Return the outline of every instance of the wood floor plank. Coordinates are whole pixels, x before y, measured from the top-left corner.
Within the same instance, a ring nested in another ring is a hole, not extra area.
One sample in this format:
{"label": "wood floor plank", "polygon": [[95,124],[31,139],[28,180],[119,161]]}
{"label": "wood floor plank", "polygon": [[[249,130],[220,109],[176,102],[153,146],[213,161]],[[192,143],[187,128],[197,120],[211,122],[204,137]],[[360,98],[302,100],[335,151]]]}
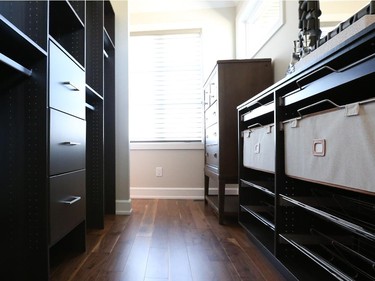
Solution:
{"label": "wood floor plank", "polygon": [[190,263],[188,253],[186,248],[181,247],[177,247],[177,246],[172,244],[170,247],[169,254],[169,281],[193,281],[192,277]]}
{"label": "wood floor plank", "polygon": [[[206,219],[206,217],[204,213],[199,209],[197,201],[189,201],[187,202],[196,228],[201,229],[208,229],[210,228]],[[201,202],[203,203],[203,199]]]}
{"label": "wood floor plank", "polygon": [[158,279],[168,279],[169,275],[169,252],[168,248],[163,247],[159,248],[160,247],[151,247],[149,251],[147,262],[145,277],[146,278],[153,279],[151,278]]}
{"label": "wood floor plank", "polygon": [[188,249],[189,258],[193,280],[196,281],[203,281],[207,280],[218,281],[218,280],[227,281],[238,280],[236,273],[229,269],[230,265],[227,261],[222,261],[210,260],[209,253],[207,249],[203,249],[198,245],[193,246],[189,246]]}
{"label": "wood floor plank", "polygon": [[173,205],[169,204],[168,205],[170,224],[167,235],[168,236],[169,258],[169,281],[193,281],[192,277],[188,254],[184,236],[185,229],[182,225],[182,221],[179,219],[180,217],[178,209],[179,204],[178,203]]}
{"label": "wood floor plank", "polygon": [[94,252],[111,253],[119,239],[120,235],[118,234],[108,234],[106,235],[105,235],[98,245],[93,251]]}
{"label": "wood floor plank", "polygon": [[91,253],[88,258],[75,274],[68,280],[71,281],[89,281],[96,280],[98,274],[102,271],[103,267],[105,264],[108,257],[108,255],[104,253]]}
{"label": "wood floor plank", "polygon": [[123,242],[121,241],[116,244],[116,246],[112,252],[108,257],[105,267],[105,271],[109,273],[112,272],[120,272],[124,271],[125,267],[126,264],[132,248],[133,244],[128,242]]}
{"label": "wood floor plank", "polygon": [[139,281],[143,281],[145,277],[145,274],[147,266],[147,261],[148,257],[151,238],[147,236],[140,235],[136,237],[128,258],[124,269],[121,276],[122,276],[123,280]]}
{"label": "wood floor plank", "polygon": [[148,200],[144,207],[142,220],[137,235],[146,236],[150,236],[151,238],[154,227],[154,223],[157,205],[157,200]]}
{"label": "wood floor plank", "polygon": [[188,229],[192,227],[195,227],[195,223],[189,208],[188,204],[188,200],[180,200],[179,202],[179,206],[178,210],[181,223],[183,223],[180,225],[186,229]]}
{"label": "wood floor plank", "polygon": [[133,243],[134,240],[137,234],[141,224],[143,215],[143,209],[142,211],[138,209],[137,209],[135,205],[133,208],[135,208],[131,215],[127,217],[129,217],[127,224],[124,228],[119,238],[119,242],[124,242]]}
{"label": "wood floor plank", "polygon": [[169,216],[166,201],[164,200],[157,200],[157,208],[155,213],[153,231],[152,236],[151,247],[164,248],[168,249],[168,236],[165,234],[169,232],[168,231],[170,224]]}
{"label": "wood floor plank", "polygon": [[265,280],[261,272],[256,266],[253,261],[243,250],[240,246],[235,239],[228,239],[222,242],[223,246],[228,256],[232,263],[236,264],[236,268],[239,275],[242,279],[256,280],[263,281]]}

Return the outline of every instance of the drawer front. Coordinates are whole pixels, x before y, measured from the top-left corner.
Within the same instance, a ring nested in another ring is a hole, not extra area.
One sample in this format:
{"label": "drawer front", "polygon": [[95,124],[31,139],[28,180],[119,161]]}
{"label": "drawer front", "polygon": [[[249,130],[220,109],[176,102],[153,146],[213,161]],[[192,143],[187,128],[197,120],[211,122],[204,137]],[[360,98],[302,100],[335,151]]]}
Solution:
{"label": "drawer front", "polygon": [[205,84],[204,87],[204,94],[205,110],[213,104],[214,104],[218,97],[218,75],[216,70]]}
{"label": "drawer front", "polygon": [[210,104],[209,98],[210,96],[209,88],[204,88],[204,110],[207,110],[209,108]]}
{"label": "drawer front", "polygon": [[210,88],[209,93],[210,91],[209,98],[209,104],[211,105],[217,100],[218,96],[218,79],[217,72],[216,72],[211,81],[209,86]]}
{"label": "drawer front", "polygon": [[206,146],[206,156],[205,154],[206,160],[206,164],[212,166],[218,167],[219,165],[219,146],[217,145],[208,145],[210,146]]}
{"label": "drawer front", "polygon": [[218,111],[217,102],[215,102],[205,113],[205,122],[206,128],[207,128],[212,125],[216,123],[217,123],[218,119]]}
{"label": "drawer front", "polygon": [[375,102],[370,103],[359,104],[352,104],[340,109],[318,113],[305,117],[300,120],[292,120],[284,126],[285,132],[285,173],[289,176],[327,184],[332,186],[375,194],[375,175],[374,171],[375,163]]}
{"label": "drawer front", "polygon": [[219,138],[219,131],[218,124],[216,124],[206,129],[206,145],[209,145],[218,144]]}
{"label": "drawer front", "polygon": [[53,175],[85,168],[86,132],[86,121],[52,109],[50,111],[50,175]]}
{"label": "drawer front", "polygon": [[69,173],[63,175],[51,177],[50,180],[50,245],[54,244],[71,231],[72,229],[85,220],[85,210],[86,206],[85,201],[85,170],[80,170],[80,171]]}
{"label": "drawer front", "polygon": [[85,72],[61,50],[54,43],[50,41],[50,50],[49,73],[49,85],[50,107],[60,110],[83,119],[85,119]]}
{"label": "drawer front", "polygon": [[274,132],[274,128],[273,124],[262,127],[260,127],[243,131],[243,163],[244,167],[246,167],[262,171],[271,172],[273,173],[275,170],[275,155]]}

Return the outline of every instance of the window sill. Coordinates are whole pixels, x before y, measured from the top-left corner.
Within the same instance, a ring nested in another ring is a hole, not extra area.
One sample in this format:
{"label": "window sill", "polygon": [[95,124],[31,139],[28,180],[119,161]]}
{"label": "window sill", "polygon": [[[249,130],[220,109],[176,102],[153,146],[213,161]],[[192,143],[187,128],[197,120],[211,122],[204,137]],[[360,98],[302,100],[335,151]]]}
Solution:
{"label": "window sill", "polygon": [[130,150],[203,150],[205,145],[201,142],[191,142],[193,143],[188,142],[184,143],[178,143],[180,142],[176,143],[130,143]]}

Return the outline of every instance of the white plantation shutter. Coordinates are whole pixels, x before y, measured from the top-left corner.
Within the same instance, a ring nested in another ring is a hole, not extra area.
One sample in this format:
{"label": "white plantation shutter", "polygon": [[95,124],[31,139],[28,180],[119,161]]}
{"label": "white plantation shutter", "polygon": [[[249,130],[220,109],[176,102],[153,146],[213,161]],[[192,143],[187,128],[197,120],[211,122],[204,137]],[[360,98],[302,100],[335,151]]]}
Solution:
{"label": "white plantation shutter", "polygon": [[130,132],[130,142],[158,142],[201,141],[203,124],[202,113],[202,77],[201,38],[199,30],[192,31],[143,34],[145,33],[131,33],[129,48],[129,91],[130,95],[129,108],[130,120],[129,124]]}

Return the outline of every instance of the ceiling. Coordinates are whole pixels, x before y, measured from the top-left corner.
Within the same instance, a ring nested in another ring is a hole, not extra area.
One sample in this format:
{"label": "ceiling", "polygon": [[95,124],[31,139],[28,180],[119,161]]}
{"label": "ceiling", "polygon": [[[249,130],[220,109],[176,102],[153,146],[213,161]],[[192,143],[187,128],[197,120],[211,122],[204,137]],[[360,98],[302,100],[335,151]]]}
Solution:
{"label": "ceiling", "polygon": [[223,1],[205,0],[129,0],[129,13],[137,13],[160,12],[166,12],[182,10],[193,10],[200,9],[217,8],[232,7],[236,6],[239,0],[227,0]]}

